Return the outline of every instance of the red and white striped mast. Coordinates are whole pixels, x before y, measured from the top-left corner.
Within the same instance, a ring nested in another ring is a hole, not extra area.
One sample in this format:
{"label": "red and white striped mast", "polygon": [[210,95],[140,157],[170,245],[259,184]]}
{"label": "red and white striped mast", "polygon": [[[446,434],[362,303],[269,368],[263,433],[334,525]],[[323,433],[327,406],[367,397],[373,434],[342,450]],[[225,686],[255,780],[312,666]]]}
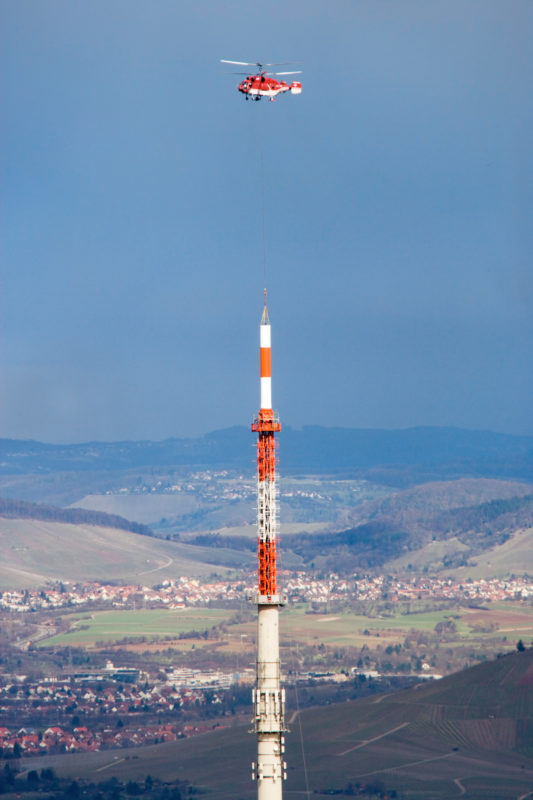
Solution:
{"label": "red and white striped mast", "polygon": [[277,588],[276,573],[277,503],[275,436],[281,429],[279,418],[272,410],[271,369],[271,328],[267,310],[265,288],[264,307],[260,325],[260,411],[252,426],[252,431],[258,433],[257,450],[257,467],[258,591],[256,598],[258,612],[256,685],[253,691],[254,731],[257,735],[257,762],[252,765],[253,772],[252,777],[258,781],[258,800],[282,800],[282,782],[286,775],[286,765],[283,759],[285,725],[284,721],[285,693],[280,684],[279,633],[278,619],[280,606],[285,603]]}

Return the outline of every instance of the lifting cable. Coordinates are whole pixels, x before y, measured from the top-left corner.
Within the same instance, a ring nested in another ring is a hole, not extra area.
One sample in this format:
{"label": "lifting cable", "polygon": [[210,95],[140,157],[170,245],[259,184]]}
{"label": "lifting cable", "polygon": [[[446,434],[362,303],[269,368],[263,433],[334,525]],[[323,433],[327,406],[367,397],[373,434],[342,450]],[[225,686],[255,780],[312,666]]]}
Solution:
{"label": "lifting cable", "polygon": [[266,237],[265,214],[265,185],[264,162],[263,124],[263,103],[259,102],[258,116],[259,118],[258,124],[259,132],[258,141],[259,139],[260,163],[260,184],[261,206],[261,219],[262,241],[263,284],[266,292]]}

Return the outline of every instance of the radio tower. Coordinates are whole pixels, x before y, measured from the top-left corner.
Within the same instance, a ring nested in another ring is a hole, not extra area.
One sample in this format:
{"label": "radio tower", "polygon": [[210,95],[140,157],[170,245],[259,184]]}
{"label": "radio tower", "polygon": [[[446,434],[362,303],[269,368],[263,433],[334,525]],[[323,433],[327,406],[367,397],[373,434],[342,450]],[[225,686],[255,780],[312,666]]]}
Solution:
{"label": "radio tower", "polygon": [[286,776],[286,765],[283,759],[285,726],[284,721],[285,691],[280,686],[279,633],[278,621],[279,609],[284,603],[276,584],[277,490],[275,476],[276,457],[275,450],[275,434],[281,430],[279,418],[272,410],[271,375],[271,328],[267,310],[265,288],[264,305],[260,326],[260,408],[258,416],[252,424],[252,431],[258,433],[257,452],[258,482],[257,487],[258,569],[258,592],[256,598],[258,611],[256,685],[253,691],[254,727],[252,731],[257,734],[257,762],[252,765],[252,778],[258,781],[258,800],[282,800],[282,781]]}

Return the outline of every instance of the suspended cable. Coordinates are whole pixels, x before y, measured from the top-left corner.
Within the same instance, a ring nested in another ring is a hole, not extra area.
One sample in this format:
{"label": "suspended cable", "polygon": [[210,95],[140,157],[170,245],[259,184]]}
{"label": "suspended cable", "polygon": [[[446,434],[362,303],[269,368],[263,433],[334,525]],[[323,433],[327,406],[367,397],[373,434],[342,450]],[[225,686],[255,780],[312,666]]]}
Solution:
{"label": "suspended cable", "polygon": [[263,123],[263,116],[262,103],[259,103],[258,116],[259,135],[260,167],[260,184],[261,206],[261,219],[262,241],[263,286],[266,287],[266,236],[265,213],[265,186],[264,163]]}

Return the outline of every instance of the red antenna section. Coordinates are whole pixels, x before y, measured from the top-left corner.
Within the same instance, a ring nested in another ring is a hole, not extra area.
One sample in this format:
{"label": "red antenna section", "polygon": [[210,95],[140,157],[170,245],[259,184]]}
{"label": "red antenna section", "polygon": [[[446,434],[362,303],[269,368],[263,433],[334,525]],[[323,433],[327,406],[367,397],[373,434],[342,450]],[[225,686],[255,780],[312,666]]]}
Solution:
{"label": "red antenna section", "polygon": [[277,495],[276,478],[276,449],[275,434],[281,430],[279,419],[272,409],[271,392],[271,328],[266,305],[267,293],[264,289],[264,307],[260,325],[260,360],[261,406],[258,416],[252,424],[252,431],[258,433],[257,450],[258,494],[258,523],[259,595],[270,599],[277,593],[276,578]]}
{"label": "red antenna section", "polygon": [[276,536],[277,532],[276,495],[277,490],[275,481],[276,463],[276,443],[274,433],[281,431],[281,425],[277,417],[271,409],[261,409],[257,418],[252,425],[252,431],[258,432],[257,453],[258,497],[258,585],[259,595],[270,598],[277,594],[276,575]]}

